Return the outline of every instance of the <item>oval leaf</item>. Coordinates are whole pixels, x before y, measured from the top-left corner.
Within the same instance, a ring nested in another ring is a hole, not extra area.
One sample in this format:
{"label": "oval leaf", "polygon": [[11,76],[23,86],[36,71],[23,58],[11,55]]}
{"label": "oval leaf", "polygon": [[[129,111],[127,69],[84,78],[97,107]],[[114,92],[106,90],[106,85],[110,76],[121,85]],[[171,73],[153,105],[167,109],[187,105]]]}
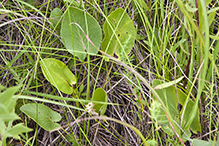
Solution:
{"label": "oval leaf", "polygon": [[105,21],[103,28],[104,34],[105,32],[105,37],[102,43],[101,49],[105,52],[110,55],[114,55],[114,52],[118,57],[120,60],[126,59],[126,57],[130,52],[134,44],[134,43],[136,36],[136,29],[135,29],[133,21],[130,19],[128,15],[123,9],[119,8],[110,14],[107,19],[108,21],[109,22]]}
{"label": "oval leaf", "polygon": [[[93,96],[92,97],[92,101],[103,102],[108,102],[108,97],[105,91],[106,90],[104,90],[101,88],[97,88],[94,92]],[[98,113],[100,112],[100,115],[104,115],[105,111],[106,113],[107,104],[95,103],[94,104],[93,110],[94,108],[95,110],[95,112]]]}
{"label": "oval leaf", "polygon": [[[72,54],[76,56],[81,60],[84,60],[86,56],[86,52],[92,53],[93,54],[97,54],[98,50],[96,48],[99,48],[100,46],[101,41],[102,37],[101,29],[99,25],[95,19],[90,15],[84,11],[78,9],[73,7],[70,7],[66,12],[64,16],[61,28],[61,36],[64,43],[68,51]],[[93,45],[97,46],[95,48]]]}
{"label": "oval leaf", "polygon": [[41,68],[43,73],[45,77],[51,84],[64,93],[68,94],[72,94],[73,93],[73,89],[71,86],[76,83],[76,79],[72,72],[69,69],[64,63],[58,60],[51,58],[47,58],[49,59],[44,59],[40,61]]}
{"label": "oval leaf", "polygon": [[61,126],[57,123],[54,123],[61,120],[61,118],[60,114],[52,110],[48,107],[42,104],[39,104],[32,103],[24,105],[19,109],[31,118],[38,124],[43,128],[48,131],[52,131],[60,127]]}

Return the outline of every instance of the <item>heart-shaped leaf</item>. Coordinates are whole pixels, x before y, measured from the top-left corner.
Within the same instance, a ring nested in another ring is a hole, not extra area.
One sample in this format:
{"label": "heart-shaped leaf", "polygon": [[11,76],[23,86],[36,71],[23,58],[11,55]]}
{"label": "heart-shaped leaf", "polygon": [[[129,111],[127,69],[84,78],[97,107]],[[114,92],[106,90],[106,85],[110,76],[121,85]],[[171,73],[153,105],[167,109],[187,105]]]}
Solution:
{"label": "heart-shaped leaf", "polygon": [[99,25],[95,19],[90,15],[84,11],[81,10],[73,7],[70,7],[66,12],[64,16],[61,28],[61,36],[64,43],[68,51],[79,58],[80,60],[84,60],[86,56],[86,51],[95,55],[99,51],[95,48],[99,48],[100,46],[101,41],[102,37],[101,29]]}
{"label": "heart-shaped leaf", "polygon": [[134,44],[134,43],[136,36],[136,29],[135,29],[133,21],[130,19],[128,15],[123,9],[119,8],[111,13],[108,17],[107,20],[109,21],[105,21],[103,28],[104,34],[105,32],[105,37],[102,43],[101,49],[105,52],[110,55],[112,55],[116,54],[118,57],[118,58],[122,60],[127,58],[126,56],[129,54]]}
{"label": "heart-shaped leaf", "polygon": [[[106,90],[104,90],[101,88],[97,88],[94,92],[93,96],[92,97],[92,101],[103,102],[108,102],[108,97],[105,91]],[[100,115],[104,115],[104,112],[105,114],[107,108],[107,104],[95,103],[95,102],[93,103],[94,105],[93,109],[95,109],[95,112],[98,113],[100,112]]]}
{"label": "heart-shaped leaf", "polygon": [[60,114],[52,110],[48,107],[42,104],[39,104],[32,103],[28,104],[25,104],[19,109],[31,118],[38,124],[43,128],[48,131],[52,131],[60,127],[61,126],[57,123],[54,123],[61,120],[61,118]]}
{"label": "heart-shaped leaf", "polygon": [[54,86],[64,93],[68,94],[72,94],[73,93],[73,89],[74,88],[70,87],[76,83],[76,79],[72,72],[69,69],[64,63],[58,60],[51,58],[47,58],[49,59],[44,59],[40,61],[41,68],[44,75],[47,80]]}

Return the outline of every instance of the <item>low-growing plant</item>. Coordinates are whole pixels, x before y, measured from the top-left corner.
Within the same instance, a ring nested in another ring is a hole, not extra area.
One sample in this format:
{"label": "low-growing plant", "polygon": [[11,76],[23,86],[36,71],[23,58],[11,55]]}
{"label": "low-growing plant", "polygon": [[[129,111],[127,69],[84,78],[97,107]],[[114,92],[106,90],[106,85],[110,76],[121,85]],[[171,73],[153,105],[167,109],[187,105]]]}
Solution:
{"label": "low-growing plant", "polygon": [[[30,132],[28,128],[20,124],[13,125],[18,118],[14,111],[16,100],[21,98],[24,104],[20,109],[24,114],[35,121],[37,125],[31,145],[38,144],[38,125],[50,133],[58,131],[65,141],[61,141],[60,145],[66,142],[76,145],[97,145],[96,137],[100,135],[105,143],[109,143],[107,137],[101,135],[103,130],[109,132],[120,142],[124,145],[195,145],[219,145],[217,132],[218,126],[218,92],[217,79],[219,75],[217,63],[219,49],[217,21],[218,2],[214,1],[195,0],[185,1],[178,0],[162,1],[157,0],[153,1],[134,0],[126,1],[76,1],[72,0],[50,1],[41,5],[40,1],[29,0],[25,1],[19,0],[0,2],[0,31],[3,35],[0,39],[0,45],[4,47],[0,51],[1,64],[0,77],[5,86],[12,86],[16,84],[24,83],[20,95],[14,95],[20,87],[10,87],[0,94],[0,132],[1,139],[0,144],[6,145],[8,137],[19,138],[22,132]],[[109,124],[107,128],[103,122],[113,121],[122,126],[116,126]],[[50,104],[60,106],[60,113],[50,108]],[[26,134],[25,141],[28,145],[30,140]],[[34,101],[36,103],[27,103],[26,100]],[[91,120],[95,120],[95,124],[91,126]],[[14,35],[15,29],[19,35]],[[111,132],[112,128],[116,132]],[[209,141],[200,140],[202,138]],[[94,133],[91,129],[95,129]]]}
{"label": "low-growing plant", "polygon": [[[29,132],[33,129],[31,129],[23,125],[23,123],[18,123],[14,125],[14,121],[18,120],[20,119],[18,115],[15,112],[15,107],[17,99],[18,98],[13,98],[13,95],[17,92],[20,87],[21,86],[14,86],[16,87],[12,87],[5,89],[5,91],[1,92],[0,95],[0,145],[6,146],[7,144],[6,140],[8,139],[6,138],[12,137],[16,139],[20,139],[19,135],[23,133]],[[0,91],[2,91],[3,90],[3,86],[0,86]]]}

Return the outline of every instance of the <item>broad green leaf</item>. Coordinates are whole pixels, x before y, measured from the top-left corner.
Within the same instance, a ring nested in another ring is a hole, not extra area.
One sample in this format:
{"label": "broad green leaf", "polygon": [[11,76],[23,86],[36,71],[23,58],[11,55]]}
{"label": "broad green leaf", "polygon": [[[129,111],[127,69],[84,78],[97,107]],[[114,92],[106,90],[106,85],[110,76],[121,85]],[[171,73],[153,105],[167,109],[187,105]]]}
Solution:
{"label": "broad green leaf", "polygon": [[13,96],[17,91],[20,87],[21,86],[14,86],[16,87],[11,87],[6,89],[4,92],[0,93],[0,119],[6,122],[18,119],[20,118],[14,113],[14,110],[16,102],[16,98],[14,98],[12,99]]}
{"label": "broad green leaf", "polygon": [[76,79],[72,72],[69,69],[64,63],[58,60],[51,58],[47,58],[49,59],[44,59],[40,61],[41,68],[44,75],[47,80],[54,86],[64,93],[68,94],[72,94],[73,93],[73,89],[74,88],[70,87],[76,83]]}
{"label": "broad green leaf", "polygon": [[[92,101],[107,102],[108,102],[108,98],[106,93],[105,90],[104,90],[101,88],[97,88],[94,92],[93,96],[92,97]],[[105,114],[107,108],[107,104],[95,103],[93,103],[94,105],[93,109],[95,109],[95,112],[98,113],[99,113],[100,110],[100,115],[104,115],[104,112]]]}
{"label": "broad green leaf", "polygon": [[175,84],[176,84],[181,81],[184,77],[183,76],[175,80],[168,82],[160,84],[153,88],[156,89],[161,89],[169,87]]}
{"label": "broad green leaf", "polygon": [[119,8],[111,13],[107,18],[107,19],[104,24],[103,29],[105,36],[101,46],[101,49],[105,52],[110,55],[117,55],[120,60],[125,60],[128,55],[133,47],[136,36],[136,29],[135,29],[133,21],[130,19],[128,15],[123,9]]}
{"label": "broad green leaf", "polygon": [[84,11],[81,10],[73,7],[69,7],[66,12],[63,19],[61,29],[61,36],[64,43],[68,51],[72,54],[76,56],[81,60],[84,60],[88,52],[95,55],[98,51],[97,48],[99,49],[102,38],[101,28],[100,27],[96,20],[90,15]]}
{"label": "broad green leaf", "polygon": [[14,86],[16,87],[11,87],[6,89],[4,92],[0,93],[0,103],[4,104],[6,107],[9,103],[10,104],[12,97],[17,91],[20,87],[18,86]]}
{"label": "broad green leaf", "polygon": [[0,118],[0,131],[1,135],[5,136],[6,130],[6,126],[4,121]]}
{"label": "broad green leaf", "polygon": [[22,106],[20,109],[23,112],[31,118],[38,124],[43,128],[48,131],[52,131],[60,127],[61,126],[57,123],[54,123],[60,121],[62,117],[61,116],[60,114],[52,110],[48,107],[42,104],[38,104],[32,103],[31,104],[27,104]]}
{"label": "broad green leaf", "polygon": [[[176,91],[174,87],[173,86],[173,91],[172,88],[164,88],[159,90],[157,89],[155,90],[160,97],[163,102],[164,102],[166,106],[169,110],[171,114],[176,115],[180,116],[179,115],[179,113],[177,108],[178,106],[178,100],[176,96]],[[158,80],[153,80],[153,87],[158,85],[162,84],[162,81]]]}
{"label": "broad green leaf", "polygon": [[215,146],[212,141],[208,141],[210,142],[206,141],[197,139],[194,139],[192,142],[193,146]]}
{"label": "broad green leaf", "polygon": [[[167,118],[164,111],[161,107],[161,105],[158,101],[154,100],[151,105],[150,109],[151,117],[157,121],[155,122],[159,122],[157,123],[162,125],[162,128],[167,134],[172,136],[173,134],[174,136],[174,133],[170,126]],[[179,129],[176,130],[179,131]]]}
{"label": "broad green leaf", "polygon": [[187,130],[183,132],[182,137],[183,141],[185,142],[186,141],[190,141],[191,134],[190,130]]}
{"label": "broad green leaf", "polygon": [[50,15],[50,21],[53,25],[53,27],[55,27],[59,30],[61,26],[61,21],[60,20],[63,13],[62,12],[59,8],[54,8],[56,9],[53,9]]}
{"label": "broad green leaf", "polygon": [[7,105],[7,109],[9,113],[13,113],[14,111],[14,110],[17,100],[16,98],[13,98],[9,104]]}
{"label": "broad green leaf", "polygon": [[19,115],[18,117],[17,114],[13,113],[4,113],[6,114],[1,114],[0,117],[0,119],[6,122],[7,122],[19,119]]}
{"label": "broad green leaf", "polygon": [[[187,96],[187,95],[180,90],[181,89],[176,88],[172,85],[164,88],[158,89],[155,90],[160,97],[163,102],[164,102],[166,107],[168,108],[170,113],[177,119],[180,117],[181,117],[182,127],[185,131],[189,128],[195,133],[196,133],[201,130],[198,110],[197,109],[195,117],[194,119],[191,124],[192,125],[188,125],[187,122],[189,121],[191,112],[193,109],[194,103],[191,99],[187,104],[185,103]],[[158,87],[163,84],[162,81],[158,80],[154,80],[153,83],[153,88],[154,86]],[[178,104],[181,104],[183,108],[186,105],[184,113],[183,111],[181,111],[179,116]],[[178,80],[179,82],[181,78],[179,78]],[[163,111],[164,117],[165,115]]]}
{"label": "broad green leaf", "polygon": [[189,128],[192,128],[190,129],[194,132],[192,133],[197,133],[197,131],[201,131],[200,121],[199,116],[199,110],[197,109],[195,113],[195,117],[190,125],[188,123],[191,117],[192,112],[190,112],[194,110],[194,107],[195,103],[191,100],[189,100],[187,104],[183,105],[183,107],[186,106],[185,109],[186,110],[181,112],[182,114],[181,121],[182,119],[182,127],[185,131],[186,130]]}

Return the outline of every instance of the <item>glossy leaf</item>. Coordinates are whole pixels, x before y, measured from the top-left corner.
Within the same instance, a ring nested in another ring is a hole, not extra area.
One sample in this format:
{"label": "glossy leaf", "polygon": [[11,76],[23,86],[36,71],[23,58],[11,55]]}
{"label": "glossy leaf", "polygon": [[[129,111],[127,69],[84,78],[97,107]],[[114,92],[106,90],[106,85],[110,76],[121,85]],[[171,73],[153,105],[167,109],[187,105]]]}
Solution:
{"label": "glossy leaf", "polygon": [[126,57],[130,52],[134,44],[134,43],[136,36],[136,29],[135,29],[133,21],[130,19],[128,15],[123,9],[119,8],[111,13],[107,18],[107,19],[104,24],[103,29],[105,36],[101,46],[101,49],[105,52],[110,55],[117,55],[119,59],[123,60],[127,58]]}
{"label": "glossy leaf", "polygon": [[54,123],[61,120],[61,115],[58,113],[52,110],[48,107],[42,104],[39,104],[31,103],[29,104],[25,104],[19,109],[31,118],[38,124],[43,128],[48,131],[52,131],[60,127],[61,126],[57,123]]}
{"label": "glossy leaf", "polygon": [[70,87],[76,83],[76,79],[72,72],[69,69],[64,63],[58,60],[51,58],[47,58],[49,59],[44,59],[40,61],[41,68],[43,73],[45,77],[51,84],[64,93],[68,94],[72,94],[73,93],[73,89],[74,88]]}
{"label": "glossy leaf", "polygon": [[[94,92],[93,96],[92,97],[92,101],[103,102],[108,102],[108,98],[106,93],[105,90],[104,90],[101,88],[97,88]],[[93,103],[94,105],[93,109],[95,109],[95,112],[98,113],[100,112],[100,115],[104,115],[104,112],[105,114],[107,108],[107,104],[95,103],[95,102]]]}
{"label": "glossy leaf", "polygon": [[[91,53],[95,55],[99,51],[95,48],[99,48],[102,38],[101,28],[100,27],[96,20],[90,15],[84,11],[81,10],[73,7],[70,7],[66,12],[63,19],[61,29],[61,36],[64,43],[68,51],[72,54],[76,56],[81,60],[84,60],[86,56],[87,52]],[[94,45],[96,46],[94,48],[93,44]]]}

